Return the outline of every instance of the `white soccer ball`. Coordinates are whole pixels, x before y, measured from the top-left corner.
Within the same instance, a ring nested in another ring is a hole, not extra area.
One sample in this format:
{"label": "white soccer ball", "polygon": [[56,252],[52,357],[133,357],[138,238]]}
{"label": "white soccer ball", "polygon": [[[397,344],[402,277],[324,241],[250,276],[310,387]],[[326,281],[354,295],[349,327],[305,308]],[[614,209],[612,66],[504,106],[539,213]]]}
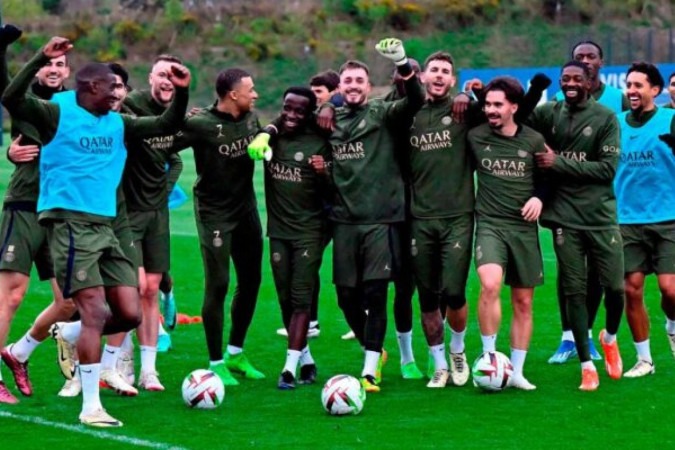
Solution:
{"label": "white soccer ball", "polygon": [[329,379],[324,386],[321,395],[322,405],[327,412],[332,415],[355,415],[361,413],[366,397],[366,393],[358,379],[348,375],[336,375]]}
{"label": "white soccer ball", "polygon": [[496,352],[485,352],[476,359],[472,367],[473,385],[486,391],[495,392],[503,390],[507,387],[513,372],[513,367],[508,357],[502,353]]}
{"label": "white soccer ball", "polygon": [[225,389],[222,380],[212,371],[204,369],[197,369],[189,374],[184,380],[182,386],[182,397],[188,407],[202,409],[211,409],[215,408],[221,404],[225,395]]}

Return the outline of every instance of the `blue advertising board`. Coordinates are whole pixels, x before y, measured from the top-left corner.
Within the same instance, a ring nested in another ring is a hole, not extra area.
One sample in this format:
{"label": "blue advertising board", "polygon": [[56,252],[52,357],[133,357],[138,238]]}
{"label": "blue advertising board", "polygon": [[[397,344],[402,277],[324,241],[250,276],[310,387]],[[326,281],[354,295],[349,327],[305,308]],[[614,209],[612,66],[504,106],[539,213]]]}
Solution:
{"label": "blue advertising board", "polygon": [[[507,75],[515,77],[522,83],[525,88],[529,87],[529,80],[537,73],[543,73],[552,79],[552,84],[544,94],[541,101],[547,101],[554,98],[555,95],[560,89],[559,85],[560,67],[529,67],[527,68],[504,68],[482,69],[462,69],[460,72],[459,83],[459,87],[463,89],[465,82],[473,78],[477,78],[486,83],[493,78],[499,76]],[[620,89],[624,92],[625,88],[626,72],[630,65],[618,65],[616,66],[606,66],[601,69],[600,74],[601,80],[606,84]],[[675,63],[660,63],[655,65],[657,65],[667,85],[669,75],[675,72]],[[667,104],[670,100],[670,96],[665,88],[660,96],[656,99],[656,104],[660,105]]]}

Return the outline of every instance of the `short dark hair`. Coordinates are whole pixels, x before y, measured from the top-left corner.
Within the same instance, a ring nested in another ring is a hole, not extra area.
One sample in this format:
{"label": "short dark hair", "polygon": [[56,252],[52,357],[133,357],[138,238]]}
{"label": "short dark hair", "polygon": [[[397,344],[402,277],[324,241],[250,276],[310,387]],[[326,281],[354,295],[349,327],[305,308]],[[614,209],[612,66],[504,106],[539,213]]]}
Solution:
{"label": "short dark hair", "polygon": [[180,64],[183,64],[181,59],[178,57],[174,55],[168,54],[161,54],[156,57],[155,58],[153,62],[153,66],[158,63],[158,62],[163,61]]}
{"label": "short dark hair", "polygon": [[117,63],[108,63],[107,65],[113,73],[121,78],[124,85],[128,87],[128,83],[129,75],[127,71],[125,70],[123,66]]}
{"label": "short dark hair", "polygon": [[330,92],[334,91],[338,87],[340,79],[338,73],[333,70],[326,70],[315,75],[311,78],[309,82],[310,86],[324,86]]}
{"label": "short dark hair", "polygon": [[309,113],[315,111],[317,104],[317,99],[315,94],[309,88],[302,86],[294,86],[287,88],[282,97],[284,100],[288,94],[292,94],[304,97],[309,100]]}
{"label": "short dark hair", "polygon": [[425,70],[430,62],[440,60],[438,61],[443,61],[447,62],[452,65],[454,70],[454,61],[450,53],[442,51],[436,51],[427,57],[424,63]]}
{"label": "short dark hair", "polygon": [[486,95],[491,91],[502,91],[509,102],[520,105],[524,97],[524,90],[518,79],[508,76],[501,76],[493,79],[484,87],[484,94]]}
{"label": "short dark hair", "polygon": [[219,98],[223,98],[228,92],[232,91],[243,78],[252,77],[249,73],[242,69],[238,68],[231,68],[220,72],[218,75],[215,86],[216,91]]}
{"label": "short dark hair", "polygon": [[582,40],[584,41],[577,42],[572,48],[571,53],[571,57],[573,58],[574,57],[574,53],[579,46],[584,45],[590,45],[594,46],[598,50],[598,54],[601,60],[602,58],[603,60],[603,51],[600,45],[595,42],[591,40]]}
{"label": "short dark hair", "polygon": [[627,71],[627,76],[632,72],[636,72],[645,74],[649,83],[653,86],[659,86],[659,95],[661,92],[665,84],[664,80],[660,72],[656,66],[647,62],[642,61],[638,62],[634,62]]}
{"label": "short dark hair", "polygon": [[369,75],[369,67],[364,63],[358,60],[348,60],[340,67],[339,72],[340,76],[344,71],[351,69],[362,69],[367,73],[365,74]]}
{"label": "short dark hair", "polygon": [[670,83],[673,79],[675,76],[675,72],[673,72],[669,75],[668,80],[669,85]]}
{"label": "short dark hair", "polygon": [[562,66],[561,70],[561,74],[563,72],[565,68],[570,67],[577,67],[581,69],[584,73],[587,78],[590,78],[591,74],[590,75],[590,70],[588,66],[581,62],[576,60],[570,60]]}
{"label": "short dark hair", "polygon": [[93,82],[98,81],[113,73],[109,66],[105,64],[101,63],[88,63],[79,69],[76,74],[76,81],[78,88],[89,83]]}

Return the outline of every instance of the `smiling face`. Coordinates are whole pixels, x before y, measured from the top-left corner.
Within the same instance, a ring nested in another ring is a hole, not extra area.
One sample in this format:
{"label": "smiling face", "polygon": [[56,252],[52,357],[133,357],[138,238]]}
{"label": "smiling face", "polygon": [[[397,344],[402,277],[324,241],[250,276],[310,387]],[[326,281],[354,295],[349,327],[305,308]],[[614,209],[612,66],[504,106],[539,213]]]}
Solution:
{"label": "smiling face", "polygon": [[236,107],[240,113],[245,113],[253,110],[255,103],[259,96],[255,89],[254,83],[251,77],[247,76],[242,78],[234,87],[229,94],[233,101]]}
{"label": "smiling face", "polygon": [[345,103],[350,106],[358,106],[367,102],[368,96],[371,90],[371,86],[369,81],[369,77],[365,70],[361,68],[350,68],[344,70],[340,75],[340,82],[339,89],[344,98]]}
{"label": "smiling face", "polygon": [[587,75],[581,67],[572,66],[568,66],[564,68],[560,78],[561,89],[568,104],[578,104],[585,101],[590,91],[590,80]]}
{"label": "smiling face", "polygon": [[58,89],[62,87],[64,82],[70,75],[70,69],[67,64],[67,60],[65,55],[52,59],[48,62],[37,72],[36,77],[39,83],[44,86],[54,89]]}
{"label": "smiling face", "polygon": [[307,121],[311,113],[310,108],[310,99],[304,96],[292,93],[288,93],[285,97],[283,102],[281,115],[282,125],[283,129],[287,132],[294,132],[308,122]]}
{"label": "smiling face", "polygon": [[648,111],[654,109],[654,98],[659,95],[660,91],[659,86],[653,86],[650,82],[646,74],[632,70],[627,76],[626,81],[626,94],[630,103],[630,107],[632,111]]}
{"label": "smiling face", "polygon": [[170,80],[169,75],[171,68],[174,63],[168,61],[160,60],[154,64],[152,70],[149,75],[149,81],[152,98],[158,103],[166,107],[170,104],[173,99],[175,92],[174,86]]}
{"label": "smiling face", "polygon": [[670,95],[671,99],[671,104],[675,105],[675,75],[672,75],[670,79],[668,85],[668,91]]}
{"label": "smiling face", "polygon": [[488,120],[488,125],[494,130],[500,130],[506,126],[511,126],[514,122],[514,115],[518,109],[518,105],[509,101],[503,91],[497,90],[492,90],[487,92],[485,99],[484,111]]}
{"label": "smiling face", "polygon": [[90,87],[92,110],[99,115],[103,115],[114,109],[119,101],[118,95],[116,92],[117,80],[115,74],[109,73],[90,83]]}
{"label": "smiling face", "polygon": [[456,79],[453,73],[453,67],[450,62],[442,60],[433,60],[428,63],[422,76],[428,96],[433,99],[439,99],[447,96],[451,88],[455,85]]}

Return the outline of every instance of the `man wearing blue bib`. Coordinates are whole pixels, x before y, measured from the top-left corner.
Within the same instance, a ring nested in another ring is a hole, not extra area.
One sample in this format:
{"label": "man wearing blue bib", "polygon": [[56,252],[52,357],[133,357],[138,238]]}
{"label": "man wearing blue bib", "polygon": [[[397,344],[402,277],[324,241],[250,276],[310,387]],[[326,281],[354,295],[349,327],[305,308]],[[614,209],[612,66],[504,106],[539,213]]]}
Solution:
{"label": "man wearing blue bib", "polygon": [[621,129],[621,157],[614,182],[618,208],[618,218],[623,239],[625,266],[626,314],[637,352],[637,364],[623,375],[630,378],[646,376],[655,372],[649,341],[649,319],[644,302],[644,283],[646,274],[656,273],[661,294],[661,305],[666,317],[666,330],[673,355],[675,357],[675,190],[672,183],[675,178],[675,110],[655,107],[654,100],[664,88],[664,80],[656,67],[650,63],[641,62],[632,64],[627,73],[626,88],[631,110],[618,116]]}
{"label": "man wearing blue bib", "polygon": [[25,95],[33,76],[46,61],[68,53],[72,48],[70,40],[54,36],[19,73],[8,87],[1,101],[14,118],[31,122],[39,131],[43,145],[40,161],[40,191],[37,207],[40,222],[47,227],[47,237],[57,281],[65,297],[73,299],[80,313],[82,325],[78,348],[83,399],[80,421],[87,425],[99,427],[118,427],[123,424],[106,413],[99,398],[99,382],[101,347],[101,335],[130,330],[140,324],[141,316],[135,271],[131,262],[124,254],[110,224],[116,215],[116,191],[120,182],[126,158],[125,139],[154,135],[159,130],[170,130],[181,125],[186,110],[190,72],[180,65],[172,66],[170,78],[177,89],[176,99],[166,113],[159,117],[139,118],[119,114],[110,110],[118,99],[115,93],[116,79],[108,65],[96,63],[87,64],[76,73],[76,93],[58,104],[45,102]]}

